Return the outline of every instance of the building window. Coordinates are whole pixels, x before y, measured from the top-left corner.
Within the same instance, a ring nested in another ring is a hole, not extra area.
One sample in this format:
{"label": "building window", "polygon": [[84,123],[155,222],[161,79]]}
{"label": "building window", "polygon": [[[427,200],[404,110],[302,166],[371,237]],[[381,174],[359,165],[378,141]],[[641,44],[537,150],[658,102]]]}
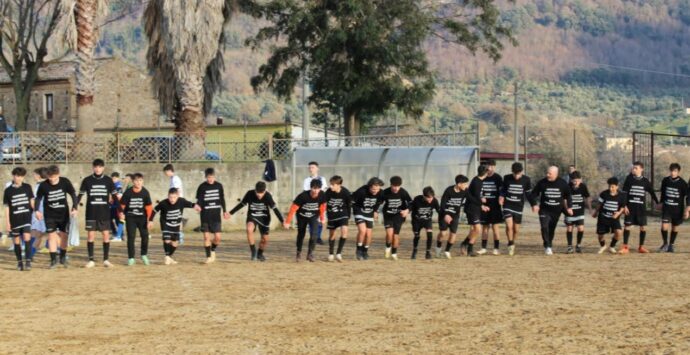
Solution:
{"label": "building window", "polygon": [[53,94],[45,94],[45,116],[47,120],[53,119],[54,109],[54,105]]}

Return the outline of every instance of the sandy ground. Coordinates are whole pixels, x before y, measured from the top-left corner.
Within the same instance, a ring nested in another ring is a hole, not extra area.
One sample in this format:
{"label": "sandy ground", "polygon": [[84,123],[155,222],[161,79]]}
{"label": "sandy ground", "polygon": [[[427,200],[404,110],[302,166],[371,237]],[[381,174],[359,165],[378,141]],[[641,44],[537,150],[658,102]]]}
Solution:
{"label": "sandy ground", "polygon": [[[125,243],[114,245],[111,260],[117,264],[113,270],[79,268],[86,261],[84,245],[72,254],[70,269],[46,270],[48,255],[38,255],[32,272],[14,272],[14,255],[3,248],[0,254],[0,296],[4,301],[0,311],[1,326],[0,353],[324,353],[640,353],[690,353],[690,228],[683,227],[675,255],[665,254],[597,255],[592,221],[588,221],[584,255],[564,255],[564,229],[559,228],[554,257],[543,256],[535,225],[528,226],[516,256],[455,257],[451,260],[409,260],[411,241],[410,225],[405,225],[400,262],[384,260],[382,231],[377,228],[370,262],[353,261],[354,243],[351,238],[346,247],[347,261],[342,264],[325,262],[328,246],[319,246],[317,263],[294,263],[294,232],[276,231],[268,251],[269,263],[248,262],[248,248],[241,232],[226,233],[216,264],[201,265],[203,254],[198,234],[187,236],[187,243],[176,254],[179,266],[162,266],[162,248],[157,234],[152,240],[152,266],[125,267]],[[660,243],[657,221],[652,221],[647,244],[656,248]],[[102,248],[97,244],[96,253],[100,257]]]}

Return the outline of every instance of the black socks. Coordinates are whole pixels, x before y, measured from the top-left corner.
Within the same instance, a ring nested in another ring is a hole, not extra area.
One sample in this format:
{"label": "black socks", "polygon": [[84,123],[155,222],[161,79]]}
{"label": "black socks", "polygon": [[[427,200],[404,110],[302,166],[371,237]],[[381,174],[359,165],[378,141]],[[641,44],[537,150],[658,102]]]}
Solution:
{"label": "black socks", "polygon": [[[255,244],[252,244],[248,247],[250,247],[251,256],[254,257],[256,254],[256,249]],[[212,247],[211,246],[213,252],[214,249],[212,245]]]}
{"label": "black socks", "polygon": [[661,233],[664,246],[668,244],[668,231],[666,230],[662,230]]}
{"label": "black socks", "polygon": [[346,242],[346,238],[341,237],[338,242],[337,253],[337,254],[341,254],[345,243]]}
{"label": "black socks", "polygon": [[448,252],[450,251],[453,245],[453,243],[448,242],[446,245],[445,251]]}
{"label": "black socks", "polygon": [[335,239],[329,239],[329,254],[332,255],[334,254],[335,244]]}
{"label": "black socks", "polygon": [[639,236],[639,245],[642,246],[644,245],[646,236],[646,231],[640,231]]}
{"label": "black socks", "polygon": [[214,243],[212,243],[211,246],[211,251],[216,251],[216,250],[219,245]]}
{"label": "black socks", "polygon": [[94,248],[95,250],[94,242],[88,242],[87,240],[87,245],[88,255],[89,261],[94,261]]}
{"label": "black socks", "polygon": [[206,246],[205,249],[206,257],[209,258],[211,257],[211,246]]}
{"label": "black socks", "polygon": [[432,244],[433,240],[433,233],[431,232],[427,232],[427,236],[426,249],[428,251],[432,250],[431,249]]}
{"label": "black socks", "polygon": [[571,231],[567,231],[566,234],[567,244],[568,246],[572,246],[573,236],[573,232]]}
{"label": "black socks", "polygon": [[482,249],[486,249],[486,248],[488,244],[488,240],[482,240],[481,245],[482,245]]}
{"label": "black socks", "polygon": [[624,230],[623,237],[623,244],[626,245],[628,244],[630,235],[630,230]]}
{"label": "black socks", "polygon": [[105,261],[109,259],[109,256],[110,242],[103,242],[103,260]]}
{"label": "black socks", "polygon": [[577,245],[581,245],[583,239],[584,233],[583,231],[578,231],[577,234]]}
{"label": "black socks", "polygon": [[677,231],[672,231],[671,234],[670,245],[673,245],[674,244],[677,237],[678,233]]}
{"label": "black socks", "polygon": [[20,262],[22,261],[22,251],[21,244],[15,244],[14,247],[14,251],[17,261]]}
{"label": "black socks", "polygon": [[499,249],[500,244],[500,240],[494,240],[494,249]]}

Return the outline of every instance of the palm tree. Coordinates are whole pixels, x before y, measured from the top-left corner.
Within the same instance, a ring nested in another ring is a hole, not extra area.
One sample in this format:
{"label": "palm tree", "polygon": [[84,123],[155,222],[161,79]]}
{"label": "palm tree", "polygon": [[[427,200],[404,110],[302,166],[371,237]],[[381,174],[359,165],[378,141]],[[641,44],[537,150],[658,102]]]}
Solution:
{"label": "palm tree", "polygon": [[174,120],[176,132],[190,133],[203,135],[205,131],[205,116],[210,110],[214,93],[220,89],[223,66],[222,54],[224,39],[224,27],[229,21],[232,11],[233,0],[150,0],[144,14],[144,26],[149,42],[147,57],[148,68],[153,74],[153,88],[157,95],[162,113]]}

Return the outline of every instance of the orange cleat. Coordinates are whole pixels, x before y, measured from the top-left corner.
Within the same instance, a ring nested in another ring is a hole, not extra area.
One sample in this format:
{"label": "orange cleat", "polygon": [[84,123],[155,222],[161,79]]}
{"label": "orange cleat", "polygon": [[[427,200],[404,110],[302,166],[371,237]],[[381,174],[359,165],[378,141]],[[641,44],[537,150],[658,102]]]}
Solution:
{"label": "orange cleat", "polygon": [[623,245],[621,249],[619,250],[619,254],[623,254],[624,255],[629,254],[629,249],[628,245]]}
{"label": "orange cleat", "polygon": [[638,253],[640,253],[644,254],[649,253],[649,250],[647,249],[643,246],[639,246],[638,251]]}

